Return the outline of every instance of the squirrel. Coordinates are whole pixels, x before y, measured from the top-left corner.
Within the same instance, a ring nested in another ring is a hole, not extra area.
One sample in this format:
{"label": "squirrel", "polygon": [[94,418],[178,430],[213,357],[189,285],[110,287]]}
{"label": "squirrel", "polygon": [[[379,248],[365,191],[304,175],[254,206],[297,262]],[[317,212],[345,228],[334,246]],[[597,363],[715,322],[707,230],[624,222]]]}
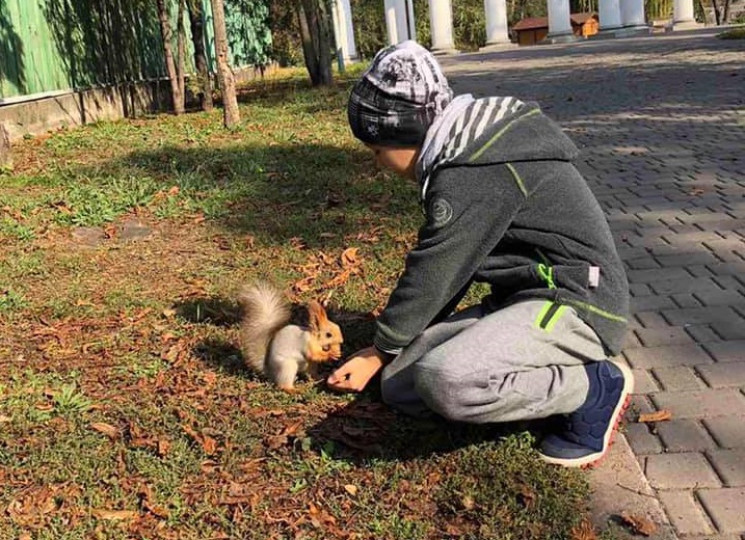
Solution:
{"label": "squirrel", "polygon": [[242,316],[240,324],[240,348],[247,366],[257,372],[264,374],[281,389],[289,393],[295,392],[294,383],[298,373],[307,372],[313,378],[317,377],[319,363],[336,360],[341,357],[342,332],[338,325],[330,321],[324,308],[320,303],[313,301],[308,304],[309,325],[305,328],[291,323],[291,304],[276,288],[265,282],[258,281],[241,289],[238,295],[238,301],[242,309]]}

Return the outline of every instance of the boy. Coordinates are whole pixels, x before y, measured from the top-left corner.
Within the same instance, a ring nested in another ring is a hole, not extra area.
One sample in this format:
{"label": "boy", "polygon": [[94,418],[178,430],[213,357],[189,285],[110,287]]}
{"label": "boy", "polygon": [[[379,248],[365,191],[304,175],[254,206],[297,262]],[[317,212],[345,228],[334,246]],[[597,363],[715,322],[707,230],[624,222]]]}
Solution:
{"label": "boy", "polygon": [[[374,152],[380,164],[419,182],[427,221],[419,231],[418,244],[407,256],[405,269],[377,322],[374,346],[358,352],[328,378],[329,386],[339,391],[360,391],[381,368],[383,400],[407,414],[418,415],[433,411],[451,420],[478,423],[533,419],[557,415],[565,422],[541,442],[540,453],[545,461],[568,466],[587,466],[599,460],[608,448],[613,431],[626,406],[633,386],[631,371],[606,359],[619,352],[627,321],[628,283],[601,208],[571,161],[578,151],[557,125],[543,115],[537,105],[508,97],[475,99],[468,95],[454,97],[433,55],[411,40],[380,51],[350,95],[348,116],[352,132]],[[491,292],[480,304],[452,314],[473,281],[490,283]]]}

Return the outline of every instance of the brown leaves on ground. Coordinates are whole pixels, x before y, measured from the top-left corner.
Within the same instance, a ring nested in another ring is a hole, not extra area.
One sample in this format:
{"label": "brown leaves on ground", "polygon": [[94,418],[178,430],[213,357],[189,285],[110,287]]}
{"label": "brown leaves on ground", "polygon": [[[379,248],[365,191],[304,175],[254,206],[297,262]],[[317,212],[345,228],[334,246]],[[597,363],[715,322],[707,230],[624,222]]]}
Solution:
{"label": "brown leaves on ground", "polygon": [[206,455],[211,456],[217,452],[218,444],[216,440],[203,432],[199,433],[190,426],[188,425],[182,425],[183,431],[202,447]]}
{"label": "brown leaves on ground", "polygon": [[90,428],[96,431],[105,435],[113,440],[119,438],[120,434],[119,429],[109,424],[101,422],[94,422],[90,424]]}
{"label": "brown leaves on ground", "polygon": [[647,518],[622,512],[620,517],[623,522],[630,527],[633,532],[648,537],[654,534],[657,530],[657,525],[648,519]]}
{"label": "brown leaves on ground", "polygon": [[571,540],[597,540],[597,536],[593,526],[589,520],[585,519],[576,526],[571,530]]}
{"label": "brown leaves on ground", "polygon": [[663,421],[667,421],[672,419],[672,413],[667,410],[661,410],[651,413],[643,413],[639,415],[638,422],[641,423],[651,423]]}
{"label": "brown leaves on ground", "polygon": [[[363,260],[358,247],[348,247],[337,257],[333,257],[322,251],[310,254],[308,260],[295,268],[304,276],[293,284],[292,289],[295,294],[311,293],[317,297],[325,296],[327,299],[338,288],[344,286],[353,275],[360,275],[363,271]],[[296,244],[304,249],[305,245],[297,239]]]}
{"label": "brown leaves on ground", "polygon": [[138,511],[118,510],[95,509],[90,512],[95,518],[103,520],[112,521],[133,520],[139,517]]}

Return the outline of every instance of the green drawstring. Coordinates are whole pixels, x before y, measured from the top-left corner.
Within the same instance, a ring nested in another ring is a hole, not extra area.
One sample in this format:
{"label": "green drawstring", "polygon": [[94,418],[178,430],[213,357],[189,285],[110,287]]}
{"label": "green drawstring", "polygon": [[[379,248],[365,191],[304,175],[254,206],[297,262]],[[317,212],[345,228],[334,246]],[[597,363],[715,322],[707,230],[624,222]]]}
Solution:
{"label": "green drawstring", "polygon": [[553,276],[553,267],[549,266],[545,264],[539,264],[537,268],[538,268],[538,273],[541,279],[547,283],[549,289],[555,289],[556,287]]}

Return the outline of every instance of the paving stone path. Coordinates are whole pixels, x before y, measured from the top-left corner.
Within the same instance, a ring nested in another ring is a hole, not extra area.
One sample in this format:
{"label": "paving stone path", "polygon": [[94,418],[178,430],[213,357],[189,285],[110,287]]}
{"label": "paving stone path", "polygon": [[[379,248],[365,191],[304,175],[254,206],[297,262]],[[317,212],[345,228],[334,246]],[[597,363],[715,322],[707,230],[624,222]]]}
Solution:
{"label": "paving stone path", "polygon": [[[715,38],[715,28],[655,36],[509,50],[497,53],[453,56],[442,61],[457,93],[472,92],[477,95],[512,95],[539,102],[547,113],[561,123],[583,151],[580,167],[606,212],[631,283],[633,320],[622,357],[635,371],[637,388],[625,435],[680,539],[745,540],[745,40],[727,41]],[[671,411],[672,421],[644,424],[634,422],[639,413],[663,409]]]}

